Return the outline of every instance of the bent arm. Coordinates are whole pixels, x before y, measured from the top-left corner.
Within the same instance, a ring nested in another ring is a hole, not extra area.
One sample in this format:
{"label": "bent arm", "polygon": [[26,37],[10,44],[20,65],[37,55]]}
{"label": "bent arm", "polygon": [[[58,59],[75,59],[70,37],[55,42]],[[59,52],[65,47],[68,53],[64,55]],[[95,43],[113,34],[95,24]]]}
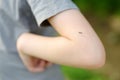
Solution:
{"label": "bent arm", "polygon": [[89,69],[94,68],[98,68],[102,66],[105,62],[105,51],[103,46],[101,42],[96,34],[89,23],[86,20],[80,12],[79,10],[75,9],[70,9],[72,10],[67,10],[60,13],[48,19],[48,20],[50,23],[56,30],[60,35],[61,36],[55,37],[48,37],[37,35],[32,34],[28,33],[25,33],[19,38],[17,43],[18,51],[22,52],[25,54],[40,58],[53,62],[59,64],[76,67],[87,68]]}

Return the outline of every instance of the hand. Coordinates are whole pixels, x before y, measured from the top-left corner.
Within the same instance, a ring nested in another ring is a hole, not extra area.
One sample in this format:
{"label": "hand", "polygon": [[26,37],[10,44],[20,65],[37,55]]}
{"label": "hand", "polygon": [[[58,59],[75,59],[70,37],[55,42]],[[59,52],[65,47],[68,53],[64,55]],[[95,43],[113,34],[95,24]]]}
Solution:
{"label": "hand", "polygon": [[32,72],[42,72],[48,67],[52,65],[52,63],[48,61],[34,57],[26,54],[22,52],[21,48],[22,48],[21,44],[22,40],[20,40],[25,38],[20,37],[19,39],[18,37],[17,44],[17,49],[21,59],[26,67],[27,67],[28,70]]}
{"label": "hand", "polygon": [[45,60],[33,57],[20,52],[19,53],[19,54],[24,64],[27,68],[29,71],[34,72],[43,72],[46,68],[51,66],[52,64],[52,63]]}

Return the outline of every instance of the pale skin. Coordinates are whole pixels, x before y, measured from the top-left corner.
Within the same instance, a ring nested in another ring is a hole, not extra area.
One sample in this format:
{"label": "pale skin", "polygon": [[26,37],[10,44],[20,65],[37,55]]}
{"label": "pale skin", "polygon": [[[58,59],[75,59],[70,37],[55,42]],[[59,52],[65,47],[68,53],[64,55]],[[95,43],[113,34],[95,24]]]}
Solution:
{"label": "pale skin", "polygon": [[[19,38],[17,42],[17,48],[22,60],[29,70],[33,72],[39,72],[45,69],[43,68],[49,65],[47,64],[50,64],[50,62],[58,64],[63,65],[75,67],[79,68],[94,69],[102,67],[105,63],[105,50],[103,46],[103,45],[95,32],[91,26],[78,9],[71,9],[62,12],[48,19],[49,22],[52,26],[60,35],[61,36],[53,37],[48,37],[40,35],[37,35],[29,33],[23,33]],[[42,65],[39,61],[37,64],[37,67],[32,67],[28,64],[31,63],[32,65],[36,62],[32,61],[31,56],[35,57],[35,59],[39,59],[43,60]],[[45,60],[49,62],[45,63]]]}

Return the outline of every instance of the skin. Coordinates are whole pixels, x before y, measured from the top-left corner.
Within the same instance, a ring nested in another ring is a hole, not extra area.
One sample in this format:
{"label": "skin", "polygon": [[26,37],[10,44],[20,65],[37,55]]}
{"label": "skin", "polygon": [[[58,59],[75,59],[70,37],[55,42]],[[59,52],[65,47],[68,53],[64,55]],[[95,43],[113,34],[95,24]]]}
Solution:
{"label": "skin", "polygon": [[20,56],[23,62],[29,71],[34,72],[42,72],[48,67],[52,66],[52,63],[42,59],[31,56],[23,54],[20,54]]}
{"label": "skin", "polygon": [[[84,17],[78,9],[71,9],[62,12],[48,19],[49,22],[52,26],[60,35],[61,36],[53,37],[46,37],[41,35],[37,35],[29,33],[23,33],[19,38],[17,42],[17,48],[20,55],[24,63],[28,65],[27,66],[28,69],[30,69],[30,65],[27,64],[30,63],[30,57],[32,56],[36,58],[48,61],[54,63],[62,65],[70,66],[79,68],[92,69],[96,69],[102,67],[105,63],[105,50],[103,46],[103,45],[95,32],[91,26]],[[33,69],[30,71],[35,72],[40,71],[41,67],[39,67],[41,66],[37,67],[38,70],[34,70],[36,69],[34,66]],[[44,68],[45,66],[47,64],[44,64]],[[40,63],[38,64],[40,65]]]}

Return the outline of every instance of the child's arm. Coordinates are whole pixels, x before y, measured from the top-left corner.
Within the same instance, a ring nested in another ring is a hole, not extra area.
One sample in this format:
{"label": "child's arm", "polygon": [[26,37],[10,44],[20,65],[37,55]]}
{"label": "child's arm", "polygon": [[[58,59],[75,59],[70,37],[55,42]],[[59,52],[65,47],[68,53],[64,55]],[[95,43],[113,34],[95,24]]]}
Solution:
{"label": "child's arm", "polygon": [[74,9],[70,10],[64,11],[61,13],[57,14],[57,15],[52,17],[49,19],[48,19],[51,24],[61,36],[55,37],[48,37],[26,33],[22,34],[17,43],[18,51],[20,52],[24,52],[20,54],[25,54],[40,58],[59,64],[76,67],[86,68],[90,69],[94,68],[98,68],[102,66],[105,62],[105,51],[103,46],[100,40],[94,31],[91,26],[77,9]]}

